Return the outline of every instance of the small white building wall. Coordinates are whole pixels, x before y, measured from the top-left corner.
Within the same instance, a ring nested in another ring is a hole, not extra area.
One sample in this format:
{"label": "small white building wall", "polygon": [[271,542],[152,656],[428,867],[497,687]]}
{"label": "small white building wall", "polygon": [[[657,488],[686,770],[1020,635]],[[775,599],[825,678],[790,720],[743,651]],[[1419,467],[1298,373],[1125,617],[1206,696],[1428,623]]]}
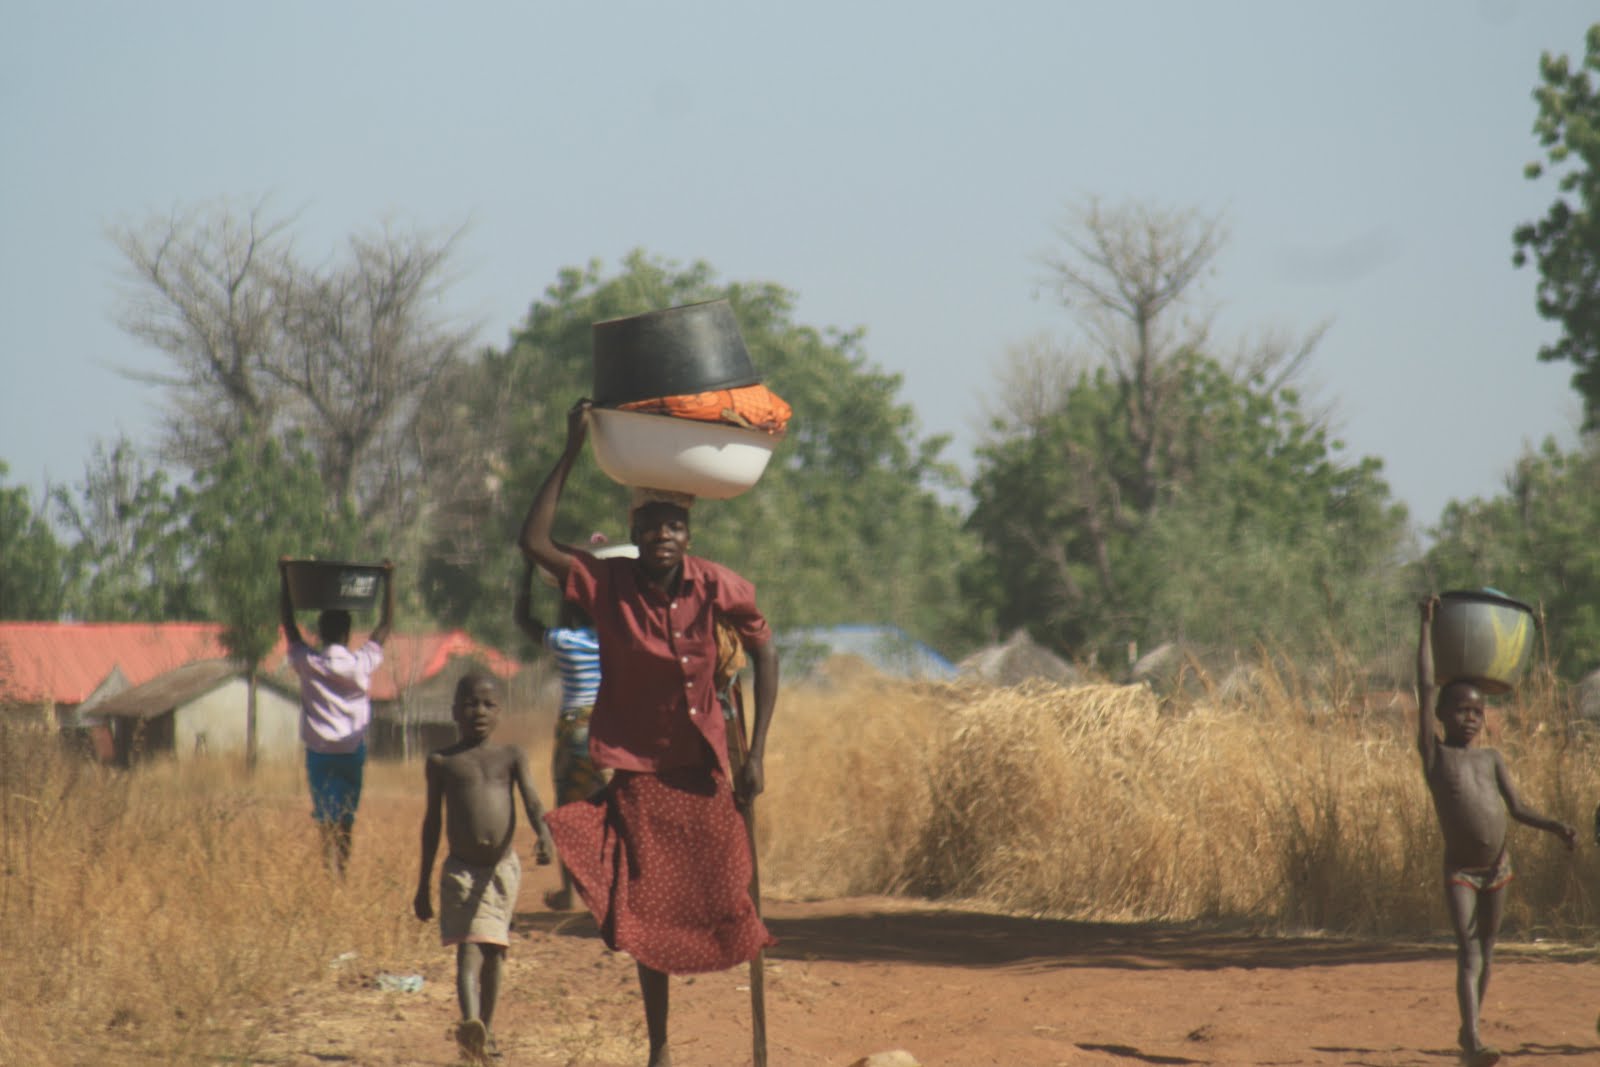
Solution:
{"label": "small white building wall", "polygon": [[[199,752],[211,754],[244,753],[246,745],[248,685],[244,678],[234,678],[193,701],[176,709],[174,719],[174,756],[186,760]],[[299,702],[266,685],[257,685],[257,753],[262,758],[284,757],[299,754]]]}

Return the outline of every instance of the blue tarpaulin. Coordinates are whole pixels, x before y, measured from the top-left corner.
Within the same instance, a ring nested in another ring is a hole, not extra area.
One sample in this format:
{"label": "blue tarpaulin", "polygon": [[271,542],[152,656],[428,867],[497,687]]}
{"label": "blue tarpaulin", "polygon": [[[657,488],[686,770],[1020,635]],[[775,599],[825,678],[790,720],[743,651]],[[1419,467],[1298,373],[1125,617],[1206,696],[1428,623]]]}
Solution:
{"label": "blue tarpaulin", "polygon": [[829,657],[842,655],[858,657],[886,675],[919,680],[950,680],[958,675],[957,667],[935,650],[895,626],[878,624],[850,624],[828,627],[797,628],[777,633],[776,640],[783,660],[785,676],[803,676]]}

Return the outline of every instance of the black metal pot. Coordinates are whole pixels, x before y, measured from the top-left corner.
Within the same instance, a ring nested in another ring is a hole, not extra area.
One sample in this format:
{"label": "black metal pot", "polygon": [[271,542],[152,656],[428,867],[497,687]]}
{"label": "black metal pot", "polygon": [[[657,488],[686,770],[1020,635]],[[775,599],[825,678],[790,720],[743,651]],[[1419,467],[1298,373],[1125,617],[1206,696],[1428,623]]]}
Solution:
{"label": "black metal pot", "polygon": [[725,300],[716,300],[593,323],[593,403],[606,408],[643,400],[749,386],[760,382],[741,336],[731,305]]}
{"label": "black metal pot", "polygon": [[297,610],[316,610],[341,609],[349,611],[369,611],[377,604],[386,572],[381,565],[349,562],[297,559],[284,562],[292,605]]}

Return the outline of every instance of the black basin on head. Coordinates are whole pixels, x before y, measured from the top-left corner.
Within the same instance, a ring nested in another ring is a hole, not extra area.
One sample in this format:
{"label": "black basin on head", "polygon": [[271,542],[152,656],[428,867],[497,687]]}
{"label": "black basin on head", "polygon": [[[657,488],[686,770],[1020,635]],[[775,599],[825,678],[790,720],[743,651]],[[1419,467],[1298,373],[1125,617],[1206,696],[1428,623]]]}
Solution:
{"label": "black basin on head", "polygon": [[761,381],[750,359],[730,304],[725,300],[716,300],[593,323],[593,403],[606,408],[631,402],[754,385]]}

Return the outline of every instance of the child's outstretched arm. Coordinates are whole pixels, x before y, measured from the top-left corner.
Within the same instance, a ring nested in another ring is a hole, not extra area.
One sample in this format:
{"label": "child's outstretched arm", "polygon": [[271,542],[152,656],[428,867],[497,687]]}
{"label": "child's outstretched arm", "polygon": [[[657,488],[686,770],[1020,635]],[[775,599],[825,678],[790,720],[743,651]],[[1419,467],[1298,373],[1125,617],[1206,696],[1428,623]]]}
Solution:
{"label": "child's outstretched arm", "polygon": [[1418,723],[1417,746],[1425,771],[1433,767],[1438,742],[1433,721],[1433,712],[1437,697],[1431,641],[1431,628],[1438,602],[1437,596],[1429,596],[1419,603],[1420,622],[1417,655],[1417,679]]}
{"label": "child's outstretched arm", "polygon": [[534,785],[525,752],[518,747],[514,765],[514,780],[530,824],[537,836],[535,858],[537,865],[549,865],[553,861],[555,850],[545,822],[543,810]]}
{"label": "child's outstretched arm", "polygon": [[426,763],[427,801],[421,832],[421,860],[418,884],[414,900],[414,913],[419,920],[427,921],[433,918],[431,899],[432,871],[441,836],[443,792],[438,766],[431,756]]}
{"label": "child's outstretched arm", "polygon": [[1497,785],[1510,815],[1518,822],[1555,835],[1561,838],[1569,850],[1575,849],[1577,834],[1576,828],[1571,825],[1535,812],[1523,803],[1513,784],[1509,770],[1500,752],[1494,751]]}

